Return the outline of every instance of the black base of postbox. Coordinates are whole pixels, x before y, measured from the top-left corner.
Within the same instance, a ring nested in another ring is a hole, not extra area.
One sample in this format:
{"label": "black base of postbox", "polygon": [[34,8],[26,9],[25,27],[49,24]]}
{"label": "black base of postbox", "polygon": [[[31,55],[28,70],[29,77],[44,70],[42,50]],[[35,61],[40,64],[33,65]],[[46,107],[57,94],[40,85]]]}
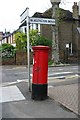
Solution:
{"label": "black base of postbox", "polygon": [[32,84],[32,97],[31,95],[32,99],[37,100],[44,100],[48,98],[47,93],[47,86],[49,85],[45,84]]}

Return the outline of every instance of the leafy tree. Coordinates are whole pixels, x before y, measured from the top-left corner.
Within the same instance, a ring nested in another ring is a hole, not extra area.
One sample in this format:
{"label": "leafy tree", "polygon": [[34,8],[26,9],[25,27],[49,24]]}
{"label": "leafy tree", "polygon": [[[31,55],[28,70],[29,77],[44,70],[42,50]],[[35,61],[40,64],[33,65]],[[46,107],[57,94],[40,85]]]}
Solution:
{"label": "leafy tree", "polygon": [[35,43],[36,39],[38,35],[38,30],[30,30],[29,34],[30,38],[30,43],[32,47]]}
{"label": "leafy tree", "polygon": [[39,35],[38,34],[38,30],[31,30],[30,33],[30,40],[31,46],[42,45],[47,46],[51,46],[52,44],[52,40],[49,39],[43,36]]}
{"label": "leafy tree", "polygon": [[32,46],[40,45],[49,46],[51,47],[52,43],[53,42],[49,39],[43,36],[40,35],[35,38],[34,43],[32,43]]}
{"label": "leafy tree", "polygon": [[[31,30],[29,31],[30,41],[30,45],[33,46],[39,45],[50,46],[52,45],[52,40],[49,39],[43,36],[39,35],[38,34],[38,30]],[[15,35],[16,46],[17,50],[25,50],[27,45],[27,39],[26,34],[21,32],[17,32]]]}
{"label": "leafy tree", "polygon": [[15,35],[16,48],[17,50],[21,50],[26,49],[27,44],[26,41],[27,43],[26,34],[25,33],[18,31]]}

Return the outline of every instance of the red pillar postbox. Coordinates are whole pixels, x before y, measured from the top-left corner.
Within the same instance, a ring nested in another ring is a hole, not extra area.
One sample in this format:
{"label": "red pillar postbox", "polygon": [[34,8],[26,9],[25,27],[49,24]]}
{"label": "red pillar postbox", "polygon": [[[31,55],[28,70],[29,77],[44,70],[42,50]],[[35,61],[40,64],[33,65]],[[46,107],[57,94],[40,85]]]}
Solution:
{"label": "red pillar postbox", "polygon": [[42,100],[47,98],[47,89],[48,83],[47,85],[48,71],[48,55],[49,47],[47,46],[34,46],[33,48],[32,46],[33,52],[33,71],[32,86],[32,99],[38,100]]}

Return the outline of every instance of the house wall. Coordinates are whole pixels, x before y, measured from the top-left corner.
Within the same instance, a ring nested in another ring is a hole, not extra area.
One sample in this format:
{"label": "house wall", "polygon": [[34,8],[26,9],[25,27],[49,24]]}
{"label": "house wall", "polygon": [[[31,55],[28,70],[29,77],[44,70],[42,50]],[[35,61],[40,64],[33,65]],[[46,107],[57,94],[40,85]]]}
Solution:
{"label": "house wall", "polygon": [[[59,51],[60,61],[63,62],[65,61],[66,51],[66,44],[72,43],[72,51],[74,56],[76,56],[76,55],[79,49],[80,52],[79,42],[80,44],[80,36],[77,30],[77,23],[73,21],[64,21],[66,22],[61,22],[59,25]],[[41,34],[46,37],[50,39],[52,39],[52,27],[48,25],[41,25]],[[71,49],[69,47],[70,51],[69,49],[69,53],[71,53]],[[69,55],[70,57],[70,54]]]}
{"label": "house wall", "polygon": [[71,41],[72,43],[72,28],[73,30],[72,26],[72,22],[62,22],[59,26],[59,47],[60,51],[61,49],[65,50],[66,44],[70,43]]}
{"label": "house wall", "polygon": [[73,26],[72,22],[62,22],[59,26],[59,51],[60,61],[63,62],[65,61],[66,49],[66,44],[72,43],[72,40],[73,36],[72,38],[73,31],[72,33],[73,29],[72,31],[73,27]]}
{"label": "house wall", "polygon": [[52,26],[50,25],[41,25],[40,30],[41,35],[42,35],[50,39],[52,39]]}
{"label": "house wall", "polygon": [[79,36],[76,23],[74,21],[73,28],[73,51],[75,55],[78,51],[78,38]]}

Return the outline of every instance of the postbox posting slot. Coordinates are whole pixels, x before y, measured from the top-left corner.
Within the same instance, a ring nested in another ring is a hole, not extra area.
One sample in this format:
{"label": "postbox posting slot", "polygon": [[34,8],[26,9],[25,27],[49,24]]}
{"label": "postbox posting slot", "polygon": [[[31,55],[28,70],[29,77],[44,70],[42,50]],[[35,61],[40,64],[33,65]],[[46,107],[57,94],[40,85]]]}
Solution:
{"label": "postbox posting slot", "polygon": [[40,68],[38,67],[34,70],[38,72],[40,71]]}

